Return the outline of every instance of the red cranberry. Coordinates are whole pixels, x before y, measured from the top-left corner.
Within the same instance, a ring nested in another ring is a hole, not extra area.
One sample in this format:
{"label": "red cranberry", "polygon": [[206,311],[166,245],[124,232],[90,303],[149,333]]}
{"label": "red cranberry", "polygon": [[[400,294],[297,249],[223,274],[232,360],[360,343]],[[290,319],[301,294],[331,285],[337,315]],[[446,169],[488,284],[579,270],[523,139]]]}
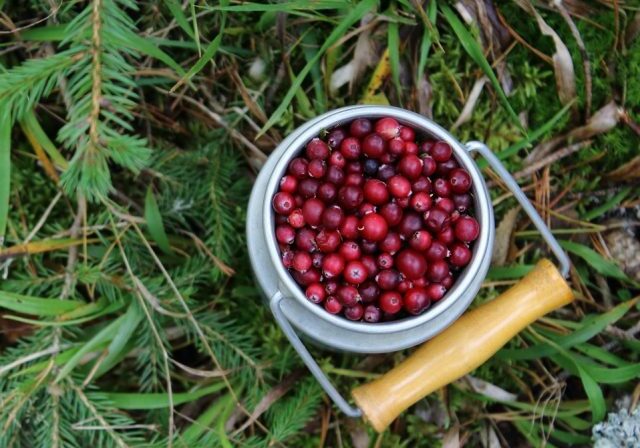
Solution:
{"label": "red cranberry", "polygon": [[445,162],[451,158],[452,154],[452,150],[449,144],[443,141],[437,141],[431,149],[430,154],[436,162],[440,163]]}
{"label": "red cranberry", "polygon": [[381,136],[375,133],[367,135],[363,140],[362,145],[362,150],[365,155],[371,158],[378,159],[382,157],[385,152],[386,148],[385,142]]}
{"label": "red cranberry", "polygon": [[377,177],[381,180],[385,182],[386,182],[397,173],[393,165],[388,165],[386,164],[379,167]]}
{"label": "red cranberry", "polygon": [[322,284],[318,283],[312,283],[307,287],[305,291],[305,295],[309,301],[316,304],[320,303],[324,300],[326,296],[326,292]]}
{"label": "red cranberry", "polygon": [[430,281],[435,282],[439,282],[443,280],[449,273],[449,267],[447,263],[443,260],[438,260],[429,264],[427,271],[427,276]]}
{"label": "red cranberry", "polygon": [[355,160],[359,158],[361,153],[361,147],[360,142],[357,138],[353,137],[346,137],[342,142],[340,146],[340,153],[348,160]]}
{"label": "red cranberry", "polygon": [[305,178],[300,181],[298,187],[298,191],[302,197],[307,198],[315,197],[319,188],[320,183],[317,179],[309,178]]}
{"label": "red cranberry", "polygon": [[415,180],[421,176],[422,172],[422,168],[423,162],[418,156],[414,155],[407,155],[402,158],[398,164],[398,168],[399,172],[411,180]]}
{"label": "red cranberry", "polygon": [[339,314],[342,310],[343,306],[342,305],[335,296],[330,296],[325,300],[324,305],[325,310],[331,314],[335,314],[333,315]]}
{"label": "red cranberry", "polygon": [[358,238],[359,234],[358,228],[359,220],[355,215],[349,215],[344,218],[339,228],[339,231],[343,238],[348,239],[354,239]]}
{"label": "red cranberry", "polygon": [[416,251],[411,249],[405,249],[396,255],[396,265],[399,271],[407,278],[411,280],[419,278],[423,276],[427,269],[427,263],[423,255]]}
{"label": "red cranberry", "polygon": [[455,209],[455,205],[454,201],[450,198],[444,197],[440,197],[436,199],[436,206],[444,211],[448,214],[452,214],[453,213]]}
{"label": "red cranberry", "polygon": [[397,292],[393,291],[387,291],[382,293],[379,300],[380,308],[386,313],[393,315],[398,313],[401,309],[403,304],[402,300],[402,296]]}
{"label": "red cranberry", "polygon": [[409,244],[411,248],[420,252],[426,251],[430,247],[432,243],[432,236],[428,231],[424,230],[417,230],[412,236],[409,240]]}
{"label": "red cranberry", "polygon": [[385,219],[390,227],[396,226],[401,222],[403,215],[403,211],[401,207],[396,203],[391,202],[383,205],[380,209],[379,212]]}
{"label": "red cranberry", "polygon": [[431,140],[430,140],[423,142],[420,146],[420,154],[424,154],[429,155],[435,143],[435,141]]}
{"label": "red cranberry", "polygon": [[476,219],[468,216],[462,216],[456,221],[454,225],[454,229],[455,237],[459,240],[468,243],[474,241],[478,237],[480,228],[478,223]]}
{"label": "red cranberry", "polygon": [[298,182],[296,177],[295,177],[291,175],[285,175],[281,180],[279,186],[281,191],[289,193],[293,193],[296,191]]}
{"label": "red cranberry", "polygon": [[413,193],[417,193],[421,192],[430,193],[432,189],[432,185],[430,179],[424,176],[422,176],[412,183],[412,189]]}
{"label": "red cranberry", "polygon": [[343,285],[338,288],[337,295],[338,300],[345,306],[350,307],[355,306],[361,299],[357,289],[353,286],[349,285]]}
{"label": "red cranberry", "polygon": [[451,273],[441,281],[441,285],[447,290],[451,288],[453,286],[454,280],[453,276]]}
{"label": "red cranberry", "polygon": [[399,293],[403,294],[414,286],[412,282],[406,279],[400,282],[396,288],[396,289]]}
{"label": "red cranberry", "polygon": [[364,169],[364,167],[363,163],[359,160],[355,160],[349,162],[346,167],[347,171],[347,173],[362,174]]}
{"label": "red cranberry", "polygon": [[454,242],[455,238],[453,230],[451,227],[447,227],[439,232],[437,235],[437,239],[447,246],[451,245]]}
{"label": "red cranberry", "polygon": [[294,229],[289,225],[285,224],[281,224],[276,227],[276,238],[279,243],[290,245],[295,241],[296,233]]}
{"label": "red cranberry", "polygon": [[393,196],[397,198],[401,198],[408,197],[411,192],[411,184],[408,179],[404,177],[399,175],[395,175],[388,180],[388,187],[389,191]]}
{"label": "red cranberry", "polygon": [[371,255],[365,255],[361,257],[361,262],[365,265],[368,275],[369,278],[375,278],[378,272],[378,269],[375,258]]}
{"label": "red cranberry", "polygon": [[319,138],[314,138],[307,144],[305,153],[308,159],[328,159],[330,152],[329,146],[323,141]]}
{"label": "red cranberry", "polygon": [[409,197],[405,197],[403,198],[396,198],[395,201],[401,208],[405,209],[408,207],[409,207],[410,198]]}
{"label": "red cranberry", "polygon": [[415,132],[411,127],[405,126],[401,126],[399,134],[399,137],[403,140],[407,142],[414,142],[415,140]]}
{"label": "red cranberry", "polygon": [[355,137],[361,138],[373,131],[373,126],[370,120],[363,118],[358,118],[353,121],[350,126],[350,134]]}
{"label": "red cranberry", "polygon": [[344,168],[346,164],[346,160],[342,154],[338,151],[335,151],[331,153],[329,160],[329,165],[340,169]]}
{"label": "red cranberry", "polygon": [[327,141],[328,145],[332,148],[338,148],[343,140],[348,136],[344,129],[340,128],[336,128],[329,133],[327,137]]}
{"label": "red cranberry", "polygon": [[422,277],[413,281],[413,286],[417,287],[422,288],[426,287],[429,283],[429,280],[426,278],[428,277]]}
{"label": "red cranberry", "polygon": [[317,234],[316,239],[316,244],[319,250],[324,253],[330,253],[335,251],[338,247],[340,243],[340,235],[336,230],[331,230],[323,229]]}
{"label": "red cranberry", "polygon": [[364,313],[363,317],[364,321],[368,322],[369,323],[374,323],[379,322],[381,316],[380,309],[378,308],[374,305],[369,305],[364,309]]}
{"label": "red cranberry", "polygon": [[330,280],[329,280],[325,282],[325,290],[328,296],[329,295],[335,295],[339,287],[338,282]]}
{"label": "red cranberry", "polygon": [[471,252],[469,248],[465,245],[460,243],[456,243],[451,246],[451,253],[449,258],[449,262],[453,265],[457,267],[461,267],[466,266],[469,262],[471,258]]}
{"label": "red cranberry", "polygon": [[449,182],[451,186],[452,191],[457,194],[461,194],[466,193],[469,189],[471,185],[471,178],[469,174],[465,169],[457,168],[452,170],[449,174]]}
{"label": "red cranberry", "polygon": [[406,311],[413,315],[417,315],[423,312],[430,304],[430,300],[426,290],[420,287],[416,287],[407,291],[404,295],[404,307]]}
{"label": "red cranberry", "polygon": [[447,161],[442,163],[439,163],[437,168],[436,170],[436,174],[445,177],[447,177],[452,170],[458,168],[459,166],[457,162],[454,158],[452,158]]}
{"label": "red cranberry", "polygon": [[393,266],[394,260],[392,255],[388,253],[383,253],[379,255],[378,254],[377,263],[378,267],[383,270],[385,269],[389,269]]}
{"label": "red cranberry", "polygon": [[313,283],[319,282],[321,279],[321,275],[319,271],[314,269],[310,269],[303,273],[296,271],[292,271],[292,275],[297,283],[305,287]]}
{"label": "red cranberry", "polygon": [[398,231],[403,237],[407,238],[411,237],[415,232],[423,228],[423,222],[420,216],[416,213],[412,211],[407,211],[409,212],[405,213],[398,227]]}
{"label": "red cranberry", "polygon": [[389,195],[386,184],[380,180],[374,179],[368,179],[364,184],[363,193],[364,191],[364,198],[369,202],[376,205],[381,205],[387,203],[389,199]]}
{"label": "red cranberry", "polygon": [[337,187],[333,184],[329,182],[325,182],[319,186],[317,193],[318,198],[326,203],[330,203],[334,201],[337,196]]}
{"label": "red cranberry", "polygon": [[418,155],[419,153],[418,145],[414,142],[405,142],[405,149],[404,151],[405,155]]}
{"label": "red cranberry", "polygon": [[350,261],[346,264],[344,272],[344,277],[347,282],[358,285],[365,281],[367,277],[368,273],[364,264],[360,261],[354,260],[356,261]]}
{"label": "red cranberry", "polygon": [[364,163],[363,172],[367,175],[372,177],[376,175],[378,171],[380,164],[377,160],[369,158],[367,158]]}
{"label": "red cranberry", "polygon": [[289,215],[293,210],[295,206],[295,199],[292,194],[285,192],[279,192],[275,194],[272,202],[274,210],[278,213],[282,215]]}
{"label": "red cranberry", "polygon": [[435,232],[438,232],[447,226],[449,221],[449,215],[444,211],[438,207],[434,207],[428,211],[424,215],[425,223],[427,228]]}
{"label": "red cranberry", "polygon": [[363,303],[370,303],[375,302],[378,298],[380,294],[380,289],[375,281],[367,280],[359,286],[358,291],[360,296]]}
{"label": "red cranberry", "polygon": [[364,240],[360,243],[362,251],[362,252],[369,255],[371,254],[375,254],[377,251],[377,242],[373,241]]}
{"label": "red cranberry", "polygon": [[463,194],[459,195],[455,193],[452,197],[457,210],[461,213],[465,212],[471,208],[473,204],[473,200],[471,194]]}
{"label": "red cranberry", "polygon": [[358,208],[357,216],[362,217],[366,215],[371,213],[375,213],[377,210],[376,206],[370,203],[362,203]]}
{"label": "red cranberry", "polygon": [[345,176],[344,173],[341,169],[334,165],[330,165],[327,170],[327,172],[325,176],[325,180],[335,185],[343,185]]}
{"label": "red cranberry", "polygon": [[429,194],[425,192],[420,192],[413,195],[410,200],[410,205],[416,212],[423,213],[430,209],[432,205],[432,200]]}
{"label": "red cranberry", "polygon": [[441,299],[445,294],[446,292],[446,288],[441,284],[437,283],[433,283],[429,285],[428,285],[426,289],[427,289],[427,293],[429,297],[432,301],[436,301]]}
{"label": "red cranberry", "polygon": [[276,214],[274,218],[275,224],[277,225],[282,224],[286,224],[288,223],[287,218],[287,216]]}
{"label": "red cranberry", "polygon": [[391,254],[395,254],[400,249],[402,245],[402,241],[398,233],[394,232],[389,232],[379,243],[379,248],[383,251]]}
{"label": "red cranberry", "polygon": [[306,201],[303,205],[302,210],[303,217],[307,224],[314,227],[320,225],[325,207],[324,203],[320,200],[315,198],[311,198]]}
{"label": "red cranberry", "polygon": [[326,255],[323,259],[322,268],[324,275],[328,278],[336,277],[342,273],[344,269],[345,265],[344,259],[340,255],[333,253]]}
{"label": "red cranberry", "polygon": [[291,212],[291,213],[288,218],[288,223],[293,227],[297,229],[299,229],[305,226],[306,224],[303,213],[301,209],[296,209]]}
{"label": "red cranberry", "polygon": [[391,269],[387,269],[379,272],[376,278],[376,282],[381,289],[386,290],[394,290],[397,286],[400,281],[400,274],[395,270]]}
{"label": "red cranberry", "polygon": [[284,266],[288,269],[292,267],[293,265],[293,258],[295,254],[292,250],[284,250],[282,253],[282,261]]}
{"label": "red cranberry", "polygon": [[425,176],[432,176],[436,171],[437,167],[437,163],[431,156],[427,156],[422,158],[423,162],[423,167],[422,174]]}
{"label": "red cranberry", "polygon": [[405,150],[405,143],[401,138],[397,137],[392,139],[388,142],[388,148],[389,154],[397,156],[399,156],[403,154]]}
{"label": "red cranberry", "polygon": [[355,306],[346,308],[344,314],[347,319],[354,321],[358,321],[362,318],[364,313],[364,309],[362,305],[360,304],[356,304]]}
{"label": "red cranberry", "polygon": [[310,252],[310,253],[316,251],[317,249],[315,238],[316,238],[316,231],[306,227],[298,230],[295,239],[295,243],[297,248],[303,251]]}
{"label": "red cranberry", "polygon": [[302,158],[294,158],[290,163],[288,169],[289,173],[297,178],[302,178],[306,177],[308,173],[307,169],[308,165],[308,161]]}
{"label": "red cranberry", "polygon": [[336,229],[340,226],[344,218],[344,213],[339,206],[335,205],[325,208],[325,209],[322,215],[322,223],[326,228],[331,230]]}
{"label": "red cranberry", "polygon": [[345,241],[339,246],[338,253],[347,261],[351,261],[360,259],[361,255],[361,250],[358,244],[354,241]]}
{"label": "red cranberry", "polygon": [[353,186],[360,187],[364,184],[365,180],[362,174],[354,173],[349,173],[345,178],[345,185],[349,186]]}
{"label": "red cranberry", "polygon": [[385,219],[380,215],[376,213],[370,213],[361,218],[359,229],[362,236],[369,241],[380,241],[388,234],[388,225]]}
{"label": "red cranberry", "polygon": [[309,163],[308,168],[309,176],[315,178],[321,178],[325,175],[327,168],[326,161],[318,159],[314,159]]}
{"label": "red cranberry", "polygon": [[299,251],[294,254],[292,267],[297,271],[303,273],[310,269],[312,266],[312,259],[310,254],[306,252]]}
{"label": "red cranberry", "polygon": [[438,196],[443,197],[449,197],[452,193],[452,189],[450,183],[445,180],[441,178],[437,178],[433,184],[434,191]]}
{"label": "red cranberry", "polygon": [[437,241],[432,241],[432,243],[425,253],[426,258],[431,262],[444,259],[447,255],[448,250],[446,246],[441,242],[436,240]]}
{"label": "red cranberry", "polygon": [[363,202],[364,198],[363,192],[361,188],[352,185],[348,185],[343,187],[339,189],[338,194],[338,202],[344,207],[348,209],[353,209],[359,206]]}
{"label": "red cranberry", "polygon": [[321,269],[322,265],[322,261],[324,257],[324,255],[320,252],[314,252],[312,255],[312,266],[317,269]]}
{"label": "red cranberry", "polygon": [[380,135],[383,139],[388,140],[399,136],[401,127],[397,120],[390,117],[386,117],[381,119],[376,122],[375,129],[376,133]]}

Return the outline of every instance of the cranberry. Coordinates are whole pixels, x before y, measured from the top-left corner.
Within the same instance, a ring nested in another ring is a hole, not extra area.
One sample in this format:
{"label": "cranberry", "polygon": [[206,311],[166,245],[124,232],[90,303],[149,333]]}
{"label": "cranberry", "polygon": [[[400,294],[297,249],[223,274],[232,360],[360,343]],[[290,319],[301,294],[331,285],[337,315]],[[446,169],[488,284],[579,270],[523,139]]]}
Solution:
{"label": "cranberry", "polygon": [[455,237],[459,240],[468,243],[473,241],[478,238],[479,232],[479,225],[476,219],[468,216],[462,216],[456,221],[454,225],[454,229]]}
{"label": "cranberry", "polygon": [[339,231],[343,238],[348,239],[354,239],[358,238],[359,234],[358,228],[359,220],[355,215],[349,215],[344,218],[339,228]]}
{"label": "cranberry", "polygon": [[385,219],[390,227],[396,226],[401,222],[403,215],[403,211],[401,207],[396,203],[393,202],[382,205],[379,212]]}
{"label": "cranberry", "polygon": [[286,224],[288,223],[287,216],[276,214],[274,218],[275,224],[277,225],[282,224]]}
{"label": "cranberry", "polygon": [[315,198],[311,198],[306,201],[303,205],[302,210],[302,214],[305,222],[309,225],[314,227],[320,225],[325,207],[324,203],[320,200]]}
{"label": "cranberry", "polygon": [[380,289],[375,281],[367,280],[359,286],[358,291],[360,296],[363,303],[370,303],[375,302],[378,298],[380,294]]}
{"label": "cranberry", "polygon": [[388,253],[383,253],[379,255],[378,254],[377,263],[378,267],[383,270],[385,269],[389,269],[393,267],[394,259],[392,255]]}
{"label": "cranberry", "polygon": [[297,229],[299,229],[305,226],[306,224],[303,213],[301,209],[295,209],[289,214],[288,219],[288,223],[293,227]]}
{"label": "cranberry", "polygon": [[413,281],[413,286],[421,288],[428,286],[429,282],[428,278],[426,277],[420,277],[420,278]]}
{"label": "cranberry", "polygon": [[412,282],[406,279],[400,282],[396,288],[398,292],[403,294],[414,286]]}
{"label": "cranberry", "polygon": [[324,256],[321,252],[314,252],[312,255],[312,266],[317,269],[321,269]]}
{"label": "cranberry", "polygon": [[361,147],[360,142],[357,138],[351,137],[346,137],[342,142],[340,146],[340,153],[348,160],[355,160],[359,158],[361,153]]}
{"label": "cranberry", "polygon": [[389,232],[379,243],[379,248],[383,251],[391,254],[395,254],[400,249],[402,245],[402,241],[398,233],[394,232]]}
{"label": "cranberry", "polygon": [[473,200],[471,194],[454,194],[452,197],[457,210],[461,213],[465,212],[471,208],[473,204]]}
{"label": "cranberry", "polygon": [[365,180],[362,174],[356,173],[348,173],[346,177],[345,178],[345,185],[348,186],[353,186],[360,187],[364,184]]}
{"label": "cranberry", "polygon": [[408,197],[411,192],[411,184],[408,179],[404,177],[399,175],[395,175],[388,180],[388,187],[389,191],[393,196],[397,198],[401,198]]}
{"label": "cranberry", "polygon": [[450,198],[444,197],[440,197],[436,199],[436,206],[444,211],[448,214],[452,214],[453,213],[455,209],[455,205],[454,201]]}
{"label": "cranberry", "polygon": [[340,185],[344,183],[344,179],[345,177],[344,173],[341,169],[334,165],[330,165],[327,170],[327,172],[325,176],[325,180],[335,185]]}
{"label": "cranberry", "polygon": [[375,133],[367,135],[363,140],[362,145],[362,150],[365,155],[371,158],[378,159],[382,157],[385,152],[386,148],[385,142],[381,136]]}
{"label": "cranberry", "polygon": [[359,160],[353,160],[355,161],[351,161],[346,165],[346,169],[347,173],[359,174],[363,174],[364,167],[363,163]]}
{"label": "cranberry", "polygon": [[338,151],[335,151],[331,153],[329,160],[329,164],[330,166],[334,166],[341,169],[345,167],[346,163],[346,160],[342,154]]}
{"label": "cranberry", "polygon": [[320,303],[324,300],[326,296],[326,292],[324,288],[321,283],[312,283],[306,288],[305,295],[310,302],[315,303]]}
{"label": "cranberry", "polygon": [[371,121],[365,118],[358,118],[353,121],[350,126],[350,134],[355,137],[361,138],[368,134],[372,132],[373,128]]}
{"label": "cranberry", "polygon": [[319,186],[317,193],[317,198],[325,202],[326,203],[330,203],[334,201],[337,196],[337,187],[333,184],[329,182],[325,182]]}
{"label": "cranberry", "polygon": [[376,175],[378,171],[380,164],[377,160],[369,158],[367,158],[364,163],[363,172],[367,175],[372,177]]}
{"label": "cranberry", "polygon": [[440,163],[445,162],[451,158],[452,154],[452,150],[449,144],[443,141],[437,141],[431,149],[430,154],[436,162]]}
{"label": "cranberry", "polygon": [[426,226],[431,230],[435,232],[438,232],[447,226],[449,221],[449,215],[444,211],[438,207],[434,207],[425,213],[424,216]]}
{"label": "cranberry", "polygon": [[452,193],[452,189],[450,183],[443,179],[438,177],[433,184],[434,191],[438,196],[443,197],[449,197]]}
{"label": "cranberry", "polygon": [[312,266],[312,259],[310,254],[306,252],[299,251],[294,254],[292,266],[296,271],[303,273],[310,269]]}
{"label": "cranberry", "polygon": [[428,249],[426,250],[425,255],[428,260],[432,262],[436,260],[440,260],[444,259],[447,255],[448,250],[446,246],[441,242],[436,240],[437,241],[432,241],[432,243]]}
{"label": "cranberry", "polygon": [[360,261],[354,260],[356,261],[350,261],[346,264],[344,272],[344,277],[347,282],[358,285],[365,281],[367,277],[368,273],[364,264]]}
{"label": "cranberry", "polygon": [[449,262],[453,265],[457,267],[462,267],[467,265],[470,261],[472,255],[470,249],[465,245],[460,243],[456,243],[451,246],[451,253],[449,258]]}
{"label": "cranberry", "polygon": [[284,250],[282,253],[282,257],[283,265],[288,269],[292,267],[293,265],[293,258],[295,254],[292,250]]}
{"label": "cranberry", "polygon": [[420,287],[415,287],[408,290],[404,295],[404,306],[405,310],[411,314],[416,315],[421,313],[429,306],[430,302],[429,296],[426,290]]}
{"label": "cranberry", "polygon": [[328,159],[330,152],[329,146],[323,141],[319,138],[314,138],[307,144],[305,153],[308,159]]}
{"label": "cranberry", "polygon": [[335,295],[337,291],[339,286],[337,282],[329,280],[325,282],[325,290],[328,296],[329,295]]}
{"label": "cranberry", "polygon": [[427,276],[430,281],[435,282],[439,282],[443,280],[449,273],[449,265],[443,260],[438,260],[429,264],[427,271]]}
{"label": "cranberry", "polygon": [[343,140],[347,137],[345,130],[341,128],[336,128],[329,133],[327,137],[327,141],[328,145],[332,148],[338,148]]}
{"label": "cranberry", "polygon": [[432,191],[432,184],[428,177],[422,176],[412,183],[412,187],[411,187],[413,192],[416,193],[422,192],[429,193]]}
{"label": "cranberry", "polygon": [[405,208],[409,207],[410,199],[409,197],[405,197],[403,198],[395,198],[395,202],[402,208],[405,209]]}
{"label": "cranberry", "polygon": [[300,181],[298,187],[298,191],[302,197],[306,199],[308,198],[315,197],[319,188],[320,183],[317,179],[309,178],[305,178]]}
{"label": "cranberry", "polygon": [[432,236],[428,231],[424,230],[417,230],[412,236],[409,240],[409,244],[411,248],[420,252],[426,251],[430,247],[432,243]]}
{"label": "cranberry", "polygon": [[322,265],[322,269],[325,276],[329,278],[335,277],[341,274],[344,270],[345,264],[343,257],[335,253],[331,253],[326,255],[323,259]]}
{"label": "cranberry", "polygon": [[321,275],[319,271],[314,269],[310,269],[303,273],[293,270],[292,274],[296,282],[305,287],[313,283],[319,282],[321,279]]}
{"label": "cranberry", "polygon": [[364,199],[363,190],[355,186],[349,185],[343,187],[339,189],[338,194],[338,202],[344,207],[348,209],[352,209],[358,207],[362,203]]}
{"label": "cranberry", "polygon": [[361,255],[361,250],[359,246],[356,242],[352,241],[345,241],[339,246],[338,253],[347,261],[351,261],[360,259]]}
{"label": "cranberry", "polygon": [[338,247],[340,243],[340,235],[336,230],[331,230],[323,229],[317,234],[316,239],[316,244],[319,250],[324,253],[330,253],[335,251]]}
{"label": "cranberry", "polygon": [[465,169],[457,168],[452,170],[449,174],[449,182],[454,193],[458,194],[462,194],[467,192],[471,185],[471,178],[469,174]]}
{"label": "cranberry", "polygon": [[357,216],[362,217],[370,213],[375,213],[377,210],[376,206],[370,203],[362,203],[358,208]]}
{"label": "cranberry", "polygon": [[430,209],[432,205],[432,200],[429,194],[425,192],[420,192],[413,195],[410,200],[410,204],[413,209],[419,213],[423,213]]}
{"label": "cranberry", "polygon": [[400,274],[396,270],[390,269],[380,271],[376,277],[376,282],[381,289],[386,290],[391,290],[395,289],[400,281]]}
{"label": "cranberry", "polygon": [[361,259],[362,263],[365,265],[368,275],[369,278],[375,278],[378,272],[378,269],[377,264],[375,258],[371,255],[364,255]]}
{"label": "cranberry", "polygon": [[357,304],[361,299],[357,289],[353,286],[349,285],[343,285],[338,288],[337,295],[338,300],[346,307],[351,307]]}
{"label": "cranberry", "polygon": [[423,157],[423,167],[422,174],[425,176],[431,176],[436,172],[437,166],[437,162],[430,156],[425,156],[427,157]]}
{"label": "cranberry", "polygon": [[368,322],[369,323],[374,323],[379,322],[381,316],[380,309],[378,308],[374,305],[369,305],[364,309],[364,313],[363,317],[364,321]]}
{"label": "cranberry", "polygon": [[377,177],[381,180],[385,182],[386,182],[397,173],[393,165],[384,164],[379,167]]}
{"label": "cranberry", "polygon": [[308,168],[309,176],[315,178],[321,178],[325,175],[327,168],[326,161],[319,159],[314,159],[309,163]]}
{"label": "cranberry", "polygon": [[408,279],[413,280],[422,277],[425,273],[427,269],[427,263],[424,256],[412,249],[405,249],[396,255],[396,265],[399,271]]}
{"label": "cranberry", "polygon": [[427,154],[427,155],[431,154],[431,151],[435,143],[435,141],[429,140],[424,142],[420,145],[420,154]]}
{"label": "cranberry", "polygon": [[396,314],[401,310],[403,304],[402,300],[402,296],[397,292],[393,291],[387,291],[382,293],[379,301],[381,310],[391,315]]}
{"label": "cranberry", "polygon": [[281,191],[289,193],[293,193],[296,191],[298,182],[296,177],[295,177],[291,175],[285,175],[281,180],[279,186]]}
{"label": "cranberry", "polygon": [[364,253],[369,255],[371,254],[375,254],[377,251],[377,242],[373,241],[364,240],[362,241],[361,242],[361,248],[363,252]]}
{"label": "cranberry", "polygon": [[445,294],[446,292],[446,288],[441,284],[437,283],[433,283],[429,285],[428,285],[426,289],[429,297],[432,301],[436,301],[441,299]]}
{"label": "cranberry", "polygon": [[369,179],[365,181],[363,190],[364,194],[364,198],[371,203],[377,205],[381,205],[387,203],[389,199],[389,194],[385,183],[377,179]]}
{"label": "cranberry", "polygon": [[405,155],[418,155],[419,153],[418,145],[414,142],[405,142],[405,149],[404,151]]}
{"label": "cranberry", "polygon": [[410,127],[406,126],[402,126],[399,133],[399,137],[406,142],[414,142],[415,140],[415,131]]}
{"label": "cranberry", "polygon": [[279,243],[290,245],[295,241],[296,233],[294,229],[289,225],[285,224],[281,224],[276,227],[276,238]]}
{"label": "cranberry", "polygon": [[451,227],[447,227],[439,232],[437,235],[437,239],[445,245],[448,246],[452,244],[454,242],[455,238],[453,230]]}
{"label": "cranberry", "polygon": [[454,158],[452,158],[447,161],[442,163],[439,163],[436,170],[436,174],[445,177],[447,177],[452,170],[458,168],[459,166],[457,162]]}
{"label": "cranberry", "polygon": [[399,136],[401,127],[397,120],[388,116],[377,121],[375,126],[375,130],[380,136],[386,140],[390,140],[391,139]]}
{"label": "cranberry", "polygon": [[307,176],[308,172],[307,170],[308,166],[308,161],[302,158],[294,158],[290,163],[288,168],[288,172],[292,175],[297,178],[303,178]]}
{"label": "cranberry", "polygon": [[403,154],[405,150],[405,143],[401,138],[397,137],[392,139],[388,142],[388,146],[389,154],[392,155],[399,156]]}
{"label": "cranberry", "polygon": [[398,227],[398,231],[403,237],[407,238],[411,237],[415,232],[423,228],[423,222],[420,216],[416,213],[412,211],[407,211],[409,212],[405,213]]}
{"label": "cranberry", "polygon": [[346,318],[353,321],[357,321],[361,319],[362,318],[364,313],[364,309],[362,305],[360,304],[356,304],[355,306],[346,308],[344,314]]}
{"label": "cranberry", "polygon": [[415,180],[421,176],[422,172],[422,168],[423,162],[418,156],[414,155],[407,155],[401,159],[398,164],[398,168],[399,172],[411,180]]}
{"label": "cranberry", "polygon": [[385,219],[380,215],[376,213],[370,213],[361,218],[359,229],[362,236],[369,241],[380,241],[388,234],[388,225]]}
{"label": "cranberry", "polygon": [[274,210],[278,213],[282,215],[289,215],[293,210],[295,206],[295,199],[291,193],[283,192],[279,192],[275,194],[272,202]]}
{"label": "cranberry", "polygon": [[336,229],[340,226],[344,218],[344,213],[339,206],[334,205],[324,209],[322,216],[322,223],[326,228],[331,230]]}
{"label": "cranberry", "polygon": [[330,296],[325,300],[324,305],[325,310],[331,314],[335,315],[340,313],[341,312],[343,307],[336,297],[332,296]]}

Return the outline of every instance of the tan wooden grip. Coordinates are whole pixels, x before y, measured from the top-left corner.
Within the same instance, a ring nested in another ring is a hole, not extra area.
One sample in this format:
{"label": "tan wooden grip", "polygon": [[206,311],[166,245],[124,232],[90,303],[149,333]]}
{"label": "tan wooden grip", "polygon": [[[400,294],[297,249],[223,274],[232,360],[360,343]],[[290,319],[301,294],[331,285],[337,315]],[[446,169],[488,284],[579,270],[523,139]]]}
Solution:
{"label": "tan wooden grip", "polygon": [[377,431],[382,431],[404,410],[432,392],[460,378],[484,363],[520,331],[540,317],[553,310],[573,301],[573,294],[563,277],[549,260],[541,260],[530,273],[497,298],[466,313],[440,334],[425,343],[403,362],[381,377],[352,391],[355,401],[362,411],[364,416]]}

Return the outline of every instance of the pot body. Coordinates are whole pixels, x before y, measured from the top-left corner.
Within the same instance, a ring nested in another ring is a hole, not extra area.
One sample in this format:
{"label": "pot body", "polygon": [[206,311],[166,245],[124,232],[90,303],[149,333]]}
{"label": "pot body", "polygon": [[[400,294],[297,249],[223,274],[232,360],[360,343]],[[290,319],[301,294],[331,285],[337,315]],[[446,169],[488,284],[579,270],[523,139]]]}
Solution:
{"label": "pot body", "polygon": [[[383,353],[400,350],[417,345],[441,332],[456,320],[467,308],[479,290],[489,268],[495,232],[493,211],[489,194],[483,178],[467,148],[444,129],[425,117],[406,110],[388,106],[351,106],[329,112],[304,124],[287,137],[270,156],[260,172],[253,188],[248,208],[247,223],[248,246],[252,268],[265,299],[270,300],[277,296],[282,313],[298,332],[313,342],[327,348],[354,353]],[[290,160],[298,155],[308,142],[322,131],[347,123],[358,117],[366,117],[374,120],[386,116],[390,116],[415,129],[419,137],[429,136],[435,139],[446,141],[452,148],[456,159],[471,175],[473,184],[474,211],[480,225],[480,236],[473,245],[471,261],[444,297],[419,316],[408,317],[398,321],[375,324],[349,321],[341,317],[329,314],[321,307],[308,301],[300,288],[282,265],[274,231],[274,216],[270,203]]]}

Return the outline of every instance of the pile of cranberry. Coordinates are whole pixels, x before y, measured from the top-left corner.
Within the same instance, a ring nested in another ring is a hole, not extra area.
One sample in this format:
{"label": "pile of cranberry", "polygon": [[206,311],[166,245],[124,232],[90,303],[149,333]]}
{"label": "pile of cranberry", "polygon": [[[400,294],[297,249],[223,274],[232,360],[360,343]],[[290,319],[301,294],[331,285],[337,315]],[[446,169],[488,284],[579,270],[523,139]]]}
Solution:
{"label": "pile of cranberry", "polygon": [[307,144],[304,153],[291,161],[271,204],[275,212],[276,234],[284,265],[303,289],[308,300],[322,305],[328,313],[344,315],[347,319],[374,323],[422,313],[435,301],[441,299],[454,283],[456,276],[471,259],[470,245],[479,235],[479,223],[470,213],[473,201],[470,193],[471,178],[468,172],[458,165],[447,142],[428,140],[417,144],[415,129],[401,125],[394,118],[386,117],[374,123],[366,118],[358,118],[346,126],[327,131]]}

